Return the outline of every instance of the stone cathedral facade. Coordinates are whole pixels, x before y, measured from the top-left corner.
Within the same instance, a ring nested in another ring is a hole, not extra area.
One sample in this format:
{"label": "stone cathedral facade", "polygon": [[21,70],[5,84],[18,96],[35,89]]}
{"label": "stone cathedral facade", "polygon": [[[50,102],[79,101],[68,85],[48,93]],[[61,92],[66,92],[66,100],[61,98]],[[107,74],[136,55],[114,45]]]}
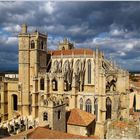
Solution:
{"label": "stone cathedral facade", "polygon": [[[105,127],[106,120],[110,119],[123,118],[127,118],[129,114],[129,98],[128,94],[129,86],[129,72],[120,68],[114,63],[110,60],[107,60],[102,52],[96,46],[95,50],[87,49],[77,49],[68,39],[64,39],[63,41],[58,44],[58,49],[53,51],[47,50],[47,35],[40,33],[37,31],[30,33],[27,30],[27,26],[24,24],[21,31],[18,36],[19,40],[18,52],[19,60],[18,62],[19,66],[18,75],[18,79],[8,79],[4,78],[0,83],[1,89],[1,103],[0,108],[1,112],[0,116],[1,122],[5,121],[9,121],[17,115],[24,117],[32,116],[33,120],[38,119],[38,125],[49,125],[49,127],[56,129],[59,127],[60,131],[65,131],[65,112],[69,110],[74,108],[78,108],[85,111],[96,115],[96,127],[95,131],[96,135],[104,135]],[[54,114],[57,112],[58,118],[61,116],[62,120],[58,121]]]}

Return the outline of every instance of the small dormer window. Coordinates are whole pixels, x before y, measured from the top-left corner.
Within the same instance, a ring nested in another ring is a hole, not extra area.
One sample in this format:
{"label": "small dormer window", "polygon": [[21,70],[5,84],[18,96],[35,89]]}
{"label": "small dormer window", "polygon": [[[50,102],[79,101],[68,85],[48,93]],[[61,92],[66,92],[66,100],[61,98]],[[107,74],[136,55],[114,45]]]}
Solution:
{"label": "small dormer window", "polygon": [[35,43],[33,39],[31,42],[31,49],[34,49],[35,47]]}

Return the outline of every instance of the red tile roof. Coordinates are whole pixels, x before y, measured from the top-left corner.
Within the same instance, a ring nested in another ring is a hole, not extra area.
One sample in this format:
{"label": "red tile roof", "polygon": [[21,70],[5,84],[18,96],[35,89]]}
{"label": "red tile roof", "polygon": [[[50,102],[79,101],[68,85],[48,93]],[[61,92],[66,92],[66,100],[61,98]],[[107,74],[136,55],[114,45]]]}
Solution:
{"label": "red tile roof", "polygon": [[95,120],[96,116],[91,114],[91,113],[86,112],[82,110],[75,108],[76,109],[72,109],[70,112],[69,118],[68,119],[67,124],[76,125],[83,126],[87,126],[92,122]]}
{"label": "red tile roof", "polygon": [[[58,131],[51,130],[47,128],[43,127],[38,127],[29,131],[32,131],[30,132],[26,131],[27,135],[27,139],[87,139],[85,138],[92,139],[96,139],[99,137],[93,136],[88,137],[84,136],[76,135],[62,132]],[[24,137],[19,137],[19,134],[17,134],[17,135],[6,138],[7,139],[21,139],[21,138],[23,139]]]}
{"label": "red tile roof", "polygon": [[14,135],[9,137],[3,138],[6,139],[23,139],[27,136],[26,135],[34,131],[36,129],[34,128],[32,129],[30,129],[26,131],[24,131],[16,135]]}
{"label": "red tile roof", "polygon": [[120,121],[116,122],[113,122],[112,125],[116,127],[123,128],[128,127],[128,123]]}
{"label": "red tile roof", "polygon": [[93,55],[94,53],[95,52],[91,49],[73,49],[69,50],[59,50],[49,51],[47,52],[53,56],[57,56],[62,54],[63,55],[85,55],[83,54],[89,55]]}
{"label": "red tile roof", "polygon": [[132,121],[126,122],[128,121],[114,121],[109,125],[113,128],[112,129],[118,130],[116,129],[120,129],[124,130],[126,128],[132,128],[136,127],[135,124],[136,126],[136,122]]}

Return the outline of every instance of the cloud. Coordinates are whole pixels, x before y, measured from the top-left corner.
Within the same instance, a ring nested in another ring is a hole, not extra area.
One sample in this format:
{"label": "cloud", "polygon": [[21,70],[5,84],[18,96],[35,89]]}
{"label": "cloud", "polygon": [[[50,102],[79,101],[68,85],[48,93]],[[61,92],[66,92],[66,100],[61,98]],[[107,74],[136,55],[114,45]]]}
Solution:
{"label": "cloud", "polygon": [[116,1],[109,2],[85,1],[81,2],[77,1],[69,2],[63,1],[59,2],[45,1],[40,2],[38,1],[32,1],[28,2],[24,1],[18,1],[12,2],[0,2],[0,49],[1,53],[0,60],[1,58],[0,64],[5,61],[8,65],[14,65],[9,59],[3,56],[10,56],[14,59],[12,61],[17,64],[18,41],[17,37],[19,32],[20,32],[22,23],[27,23],[30,27],[27,31],[31,32],[37,29],[41,32],[48,33],[48,49],[56,49],[59,41],[63,39],[63,37],[67,37],[71,40],[75,42],[77,48],[89,48],[87,47],[94,49],[96,45],[99,45],[99,48],[105,52],[106,57],[112,55],[115,60],[124,67],[132,70],[136,70],[140,69],[140,66],[134,66],[139,63],[140,40],[139,42],[140,34],[140,15],[139,17],[140,9],[140,2],[120,2],[122,1],[114,2]]}

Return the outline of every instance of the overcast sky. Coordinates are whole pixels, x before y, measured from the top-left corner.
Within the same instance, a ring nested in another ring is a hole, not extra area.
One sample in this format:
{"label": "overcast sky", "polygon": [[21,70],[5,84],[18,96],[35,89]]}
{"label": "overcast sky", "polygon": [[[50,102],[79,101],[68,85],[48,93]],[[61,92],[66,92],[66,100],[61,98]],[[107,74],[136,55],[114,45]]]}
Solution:
{"label": "overcast sky", "polygon": [[48,49],[56,49],[59,41],[63,39],[63,37],[67,37],[74,42],[77,48],[90,48],[95,49],[95,46],[98,45],[100,50],[104,51],[106,57],[109,58],[110,57],[123,67],[129,70],[140,70],[140,2],[97,2],[93,1],[87,2],[31,2],[24,1],[20,2],[16,1],[17,2],[0,2],[0,69],[13,69],[17,68],[18,60],[18,41],[17,36],[21,29],[20,25],[26,22],[29,26],[29,31],[34,31],[36,28],[40,31],[47,32],[48,36]]}

